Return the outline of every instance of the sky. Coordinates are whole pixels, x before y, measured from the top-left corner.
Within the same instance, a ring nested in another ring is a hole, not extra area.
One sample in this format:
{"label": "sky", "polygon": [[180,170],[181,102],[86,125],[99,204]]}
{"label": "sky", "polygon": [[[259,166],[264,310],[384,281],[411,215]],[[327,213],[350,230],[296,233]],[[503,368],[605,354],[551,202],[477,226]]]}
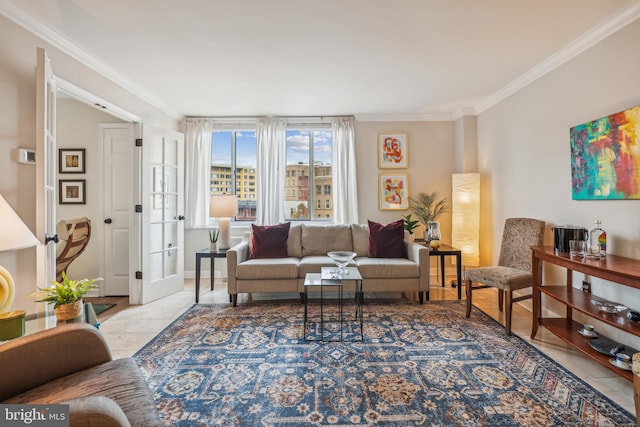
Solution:
{"label": "sky", "polygon": [[[308,131],[291,130],[286,132],[287,146],[287,164],[302,162],[307,163],[309,159],[309,140]],[[256,131],[241,131],[236,133],[236,144],[237,148],[236,159],[237,166],[256,167]],[[231,160],[231,151],[230,144],[232,131],[218,131],[213,133],[212,156],[216,164],[230,164]],[[331,163],[331,153],[332,131],[328,130],[318,130],[314,131],[314,161],[329,164]]]}

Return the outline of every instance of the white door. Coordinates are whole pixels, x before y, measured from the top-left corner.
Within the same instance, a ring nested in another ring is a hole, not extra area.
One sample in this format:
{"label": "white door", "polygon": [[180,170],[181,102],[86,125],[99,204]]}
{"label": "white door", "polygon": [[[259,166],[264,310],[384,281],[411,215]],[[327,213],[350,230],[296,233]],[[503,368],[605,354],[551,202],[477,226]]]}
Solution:
{"label": "white door", "polygon": [[36,165],[36,236],[46,244],[38,247],[37,256],[37,282],[35,286],[41,287],[48,286],[52,280],[55,280],[56,250],[55,245],[50,238],[56,235],[56,142],[55,138],[56,108],[56,86],[55,77],[48,57],[44,49],[38,47],[37,54],[36,84],[37,90],[37,106]]}
{"label": "white door", "polygon": [[184,208],[183,181],[184,167],[183,134],[175,132],[167,131],[154,127],[144,125],[143,131],[141,159],[142,203],[142,285],[140,303],[146,303],[182,290],[184,286],[184,251],[183,244]]}
{"label": "white door", "polygon": [[108,296],[122,296],[129,295],[130,277],[129,259],[130,253],[130,222],[134,213],[134,173],[133,160],[135,149],[135,125],[128,123],[116,123],[112,124],[100,124],[100,137],[103,148],[104,180],[104,210],[103,214],[104,228],[104,280],[101,291],[101,295]]}

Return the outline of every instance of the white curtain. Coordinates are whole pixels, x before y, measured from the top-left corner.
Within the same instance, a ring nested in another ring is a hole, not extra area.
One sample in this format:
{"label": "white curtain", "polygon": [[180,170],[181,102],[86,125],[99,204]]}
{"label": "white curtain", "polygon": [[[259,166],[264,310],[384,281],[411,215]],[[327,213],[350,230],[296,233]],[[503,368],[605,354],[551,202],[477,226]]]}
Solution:
{"label": "white curtain", "polygon": [[185,177],[185,228],[191,228],[207,226],[209,219],[210,184],[211,158],[211,145],[213,124],[211,120],[203,119],[189,119],[186,123],[186,154]]}
{"label": "white curtain", "polygon": [[256,225],[271,225],[285,222],[284,197],[286,165],[286,120],[278,118],[267,118],[257,120],[257,193]]}
{"label": "white curtain", "polygon": [[352,117],[335,117],[332,122],[333,136],[332,163],[334,207],[334,222],[341,224],[358,224],[357,186],[356,175],[355,140],[354,121]]}

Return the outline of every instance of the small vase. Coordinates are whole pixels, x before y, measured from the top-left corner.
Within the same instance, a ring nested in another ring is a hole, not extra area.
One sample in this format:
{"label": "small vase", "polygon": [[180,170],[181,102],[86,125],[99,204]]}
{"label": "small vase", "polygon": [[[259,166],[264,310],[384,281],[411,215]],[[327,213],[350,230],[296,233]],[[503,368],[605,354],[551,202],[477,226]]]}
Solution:
{"label": "small vase", "polygon": [[440,231],[440,225],[439,221],[428,221],[427,224],[427,230],[425,233],[425,240],[430,242],[432,240],[440,240],[441,236]]}
{"label": "small vase", "polygon": [[210,252],[217,252],[217,242],[210,242]]}
{"label": "small vase", "polygon": [[78,301],[71,303],[61,305],[54,307],[54,311],[56,318],[60,321],[64,321],[73,319],[78,317],[83,314],[84,305],[83,300],[78,300]]}

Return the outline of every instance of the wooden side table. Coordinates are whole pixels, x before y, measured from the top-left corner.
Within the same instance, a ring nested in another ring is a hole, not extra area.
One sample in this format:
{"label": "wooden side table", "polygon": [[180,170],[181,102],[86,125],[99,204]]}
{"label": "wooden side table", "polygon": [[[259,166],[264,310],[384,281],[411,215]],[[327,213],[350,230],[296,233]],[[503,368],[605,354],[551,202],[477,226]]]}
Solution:
{"label": "wooden side table", "polygon": [[223,251],[211,252],[209,248],[205,248],[196,252],[196,265],[195,288],[195,302],[199,303],[200,278],[201,262],[202,258],[210,258],[211,268],[210,287],[212,291],[214,288],[215,264],[215,258],[226,258],[227,254],[226,250]]}
{"label": "wooden side table", "polygon": [[[457,285],[458,297],[459,301],[461,299],[462,279],[462,267],[461,250],[446,244],[441,243],[438,249],[429,248],[429,257],[440,257],[441,283],[443,288],[445,285],[445,256],[455,256],[456,260]],[[426,246],[428,244],[423,240],[421,241],[416,239],[415,242]],[[429,299],[429,292],[427,290],[426,298],[428,302]]]}

